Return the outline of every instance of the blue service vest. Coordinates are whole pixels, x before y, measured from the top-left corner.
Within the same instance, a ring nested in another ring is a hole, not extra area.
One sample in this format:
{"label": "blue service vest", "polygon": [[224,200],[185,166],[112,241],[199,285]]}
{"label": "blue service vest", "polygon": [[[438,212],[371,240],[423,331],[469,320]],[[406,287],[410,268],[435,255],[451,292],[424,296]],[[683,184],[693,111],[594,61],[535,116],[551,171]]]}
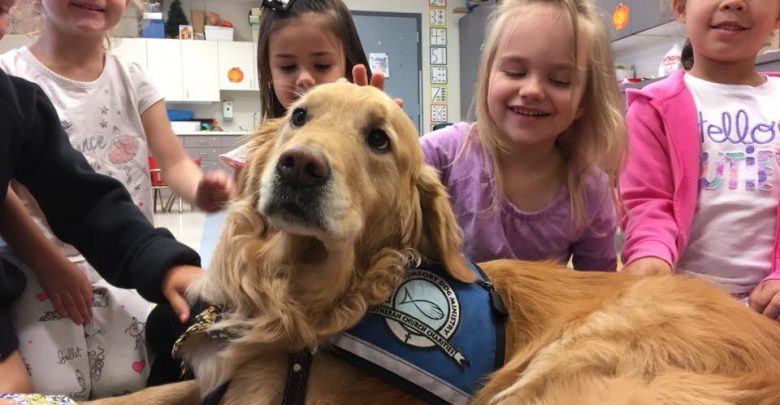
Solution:
{"label": "blue service vest", "polygon": [[471,268],[478,275],[478,282],[471,284],[462,283],[451,278],[440,264],[426,262],[415,268],[409,268],[405,278],[385,303],[372,308],[359,324],[331,340],[336,355],[367,370],[430,403],[464,404],[486,381],[486,376],[504,364],[504,322],[506,311],[500,298],[486,276],[478,266],[471,264]]}

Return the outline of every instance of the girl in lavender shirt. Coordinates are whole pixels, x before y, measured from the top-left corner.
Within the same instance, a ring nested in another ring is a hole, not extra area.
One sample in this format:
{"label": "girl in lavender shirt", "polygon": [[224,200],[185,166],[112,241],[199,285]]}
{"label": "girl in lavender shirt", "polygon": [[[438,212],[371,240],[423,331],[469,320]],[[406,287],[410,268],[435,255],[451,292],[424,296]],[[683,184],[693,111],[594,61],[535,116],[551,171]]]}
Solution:
{"label": "girl in lavender shirt", "polygon": [[534,260],[548,259],[566,263],[571,259],[576,270],[616,270],[614,187],[616,175],[625,152],[625,128],[622,103],[615,81],[608,33],[593,5],[588,0],[567,0],[559,4],[538,0],[506,0],[495,10],[482,57],[476,95],[477,120],[474,124],[461,123],[430,133],[421,139],[427,162],[440,170],[442,182],[448,187],[455,213],[464,233],[464,253],[475,262],[507,257]]}

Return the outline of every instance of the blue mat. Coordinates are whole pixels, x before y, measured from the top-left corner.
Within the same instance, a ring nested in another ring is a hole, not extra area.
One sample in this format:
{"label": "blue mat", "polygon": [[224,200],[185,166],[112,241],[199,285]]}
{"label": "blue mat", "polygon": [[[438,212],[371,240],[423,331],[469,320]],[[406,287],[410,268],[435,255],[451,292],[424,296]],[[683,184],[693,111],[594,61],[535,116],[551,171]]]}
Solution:
{"label": "blue mat", "polygon": [[218,212],[206,214],[204,221],[203,231],[200,246],[199,253],[201,257],[201,263],[202,267],[207,269],[219,239],[224,223],[227,214],[227,210],[223,210]]}

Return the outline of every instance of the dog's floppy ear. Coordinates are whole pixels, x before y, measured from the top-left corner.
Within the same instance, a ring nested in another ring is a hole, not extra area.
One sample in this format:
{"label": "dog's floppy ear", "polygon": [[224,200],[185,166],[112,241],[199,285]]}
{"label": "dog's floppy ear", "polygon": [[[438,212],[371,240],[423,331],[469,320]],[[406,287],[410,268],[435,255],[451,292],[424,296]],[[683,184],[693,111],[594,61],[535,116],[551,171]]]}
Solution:
{"label": "dog's floppy ear", "polygon": [[251,246],[268,228],[267,223],[257,212],[256,208],[260,193],[260,184],[262,172],[275,145],[283,124],[282,120],[267,120],[249,140],[249,153],[247,164],[242,171],[239,181],[239,194],[231,204],[218,243],[211,260],[208,275],[190,286],[187,294],[191,297],[198,296],[214,304],[225,304],[236,305],[234,299],[240,297],[229,293],[239,291],[243,274],[241,270],[247,268],[247,255],[243,254],[244,251],[253,251]]}
{"label": "dog's floppy ear", "polygon": [[269,155],[275,145],[280,131],[284,124],[284,119],[280,118],[276,119],[266,120],[261,127],[252,137],[249,142],[250,148],[247,165],[241,173],[239,181],[239,191],[240,195],[247,191],[250,193],[259,189],[259,183],[261,176]]}
{"label": "dog's floppy ear", "polygon": [[445,188],[441,183],[435,169],[427,165],[423,165],[416,179],[416,185],[419,195],[422,218],[422,242],[421,253],[428,258],[439,261],[444,265],[451,276],[460,281],[467,282],[472,282],[476,280],[476,276],[469,266],[464,257],[460,252],[461,242],[461,232],[451,207],[448,194]]}

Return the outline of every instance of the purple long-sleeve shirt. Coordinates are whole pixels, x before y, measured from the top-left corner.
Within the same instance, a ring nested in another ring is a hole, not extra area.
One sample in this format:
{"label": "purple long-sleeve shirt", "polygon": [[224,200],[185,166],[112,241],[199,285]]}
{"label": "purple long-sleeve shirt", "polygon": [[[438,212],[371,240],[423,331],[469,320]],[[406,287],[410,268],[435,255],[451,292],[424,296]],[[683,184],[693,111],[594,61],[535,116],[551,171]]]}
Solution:
{"label": "purple long-sleeve shirt", "polygon": [[587,225],[576,230],[573,224],[569,194],[566,188],[545,208],[534,212],[525,212],[520,210],[503,196],[495,209],[490,210],[494,190],[492,162],[486,161],[478,142],[471,142],[468,148],[461,152],[462,147],[468,137],[476,135],[476,128],[466,123],[459,123],[428,134],[420,139],[426,162],[439,170],[441,179],[451,195],[452,206],[464,236],[463,253],[472,260],[478,262],[501,258],[512,258],[528,260],[555,260],[565,265],[571,258],[575,268],[579,270],[603,270],[614,271],[616,267],[615,237],[617,226],[615,211],[609,189],[607,176],[600,171],[587,176],[584,184],[585,202],[587,206]]}

